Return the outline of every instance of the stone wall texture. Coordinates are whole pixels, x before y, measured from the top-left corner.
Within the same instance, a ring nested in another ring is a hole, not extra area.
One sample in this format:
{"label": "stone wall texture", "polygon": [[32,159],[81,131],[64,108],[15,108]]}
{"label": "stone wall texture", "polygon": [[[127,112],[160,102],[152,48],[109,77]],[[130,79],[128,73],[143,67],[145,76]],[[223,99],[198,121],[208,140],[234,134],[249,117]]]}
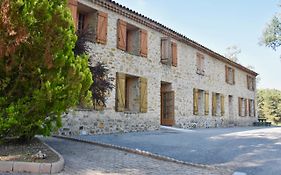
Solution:
{"label": "stone wall texture", "polygon": [[[200,52],[205,57],[205,75],[203,76],[196,73],[196,55],[198,50],[190,46],[179,41],[173,40],[177,45],[178,59],[178,67],[165,65],[160,62],[161,44],[161,38],[166,36],[163,34],[107,9],[101,7],[89,1],[83,0],[79,2],[95,9],[108,13],[107,44],[105,45],[94,43],[88,43],[90,48],[91,62],[92,65],[99,61],[106,63],[110,71],[110,76],[115,77],[117,72],[121,72],[140,77],[144,77],[148,79],[148,113],[115,112],[115,88],[110,94],[107,102],[107,106],[104,111],[75,110],[70,112],[63,117],[63,129],[61,129],[61,134],[97,134],[138,131],[153,130],[160,128],[160,110],[161,106],[160,93],[161,81],[172,83],[172,88],[175,92],[175,127],[187,128],[202,127],[214,127],[243,126],[252,125],[252,122],[256,121],[256,117],[248,117],[250,116],[240,117],[238,114],[238,97],[251,99],[255,99],[255,91],[251,91],[247,89],[247,73],[235,67],[235,85],[230,85],[225,82],[225,63],[204,53]],[[148,53],[147,58],[133,55],[121,50],[117,49],[117,19],[121,19],[148,32]],[[209,100],[209,115],[193,116],[193,88],[196,88],[209,91],[210,95]],[[225,115],[221,117],[216,117],[212,116],[212,101],[211,92],[222,93],[225,97]],[[233,108],[232,112],[229,111],[228,102],[228,95],[233,95]]]}

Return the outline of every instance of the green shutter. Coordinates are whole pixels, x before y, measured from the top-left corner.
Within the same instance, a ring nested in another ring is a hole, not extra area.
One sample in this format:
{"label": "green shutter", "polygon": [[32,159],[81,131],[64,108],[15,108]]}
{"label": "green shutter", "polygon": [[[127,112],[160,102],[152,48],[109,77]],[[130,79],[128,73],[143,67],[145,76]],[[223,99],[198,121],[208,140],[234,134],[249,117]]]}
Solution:
{"label": "green shutter", "polygon": [[140,112],[145,113],[147,112],[147,105],[148,107],[147,102],[148,104],[147,99],[147,79],[142,77],[139,78],[140,82]]}
{"label": "green shutter", "polygon": [[224,103],[225,99],[224,101],[224,95],[221,95],[220,101],[221,99],[220,103],[221,101],[221,116],[224,116],[225,112],[225,107]]}
{"label": "green shutter", "polygon": [[205,115],[208,115],[209,113],[209,92],[207,91],[205,91]]}
{"label": "green shutter", "polygon": [[119,112],[123,112],[125,109],[125,89],[126,75],[123,73],[121,73],[117,72],[116,75],[116,104],[115,102],[116,107],[116,111]]}
{"label": "green shutter", "polygon": [[193,91],[193,113],[194,115],[198,115],[198,94],[199,92],[197,91],[199,90],[194,88]]}

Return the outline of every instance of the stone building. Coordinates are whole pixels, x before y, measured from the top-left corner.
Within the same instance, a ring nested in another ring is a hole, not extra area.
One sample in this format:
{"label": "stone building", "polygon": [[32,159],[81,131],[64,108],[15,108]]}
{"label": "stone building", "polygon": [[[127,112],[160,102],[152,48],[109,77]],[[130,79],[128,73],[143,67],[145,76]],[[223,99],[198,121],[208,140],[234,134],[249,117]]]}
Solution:
{"label": "stone building", "polygon": [[153,130],[157,129],[162,125],[184,128],[244,126],[251,125],[256,119],[256,91],[255,83],[256,73],[239,64],[234,62],[215,52],[153,20],[135,12],[111,0],[70,0],[69,5],[77,30],[83,30],[87,28],[92,30],[91,41],[87,44],[90,48],[91,61],[93,65],[99,61],[104,62],[110,70],[110,76],[115,78],[115,88],[108,96],[107,106],[103,111],[87,110],[74,110],[63,117],[64,128],[70,129],[72,134],[87,133],[93,134]]}

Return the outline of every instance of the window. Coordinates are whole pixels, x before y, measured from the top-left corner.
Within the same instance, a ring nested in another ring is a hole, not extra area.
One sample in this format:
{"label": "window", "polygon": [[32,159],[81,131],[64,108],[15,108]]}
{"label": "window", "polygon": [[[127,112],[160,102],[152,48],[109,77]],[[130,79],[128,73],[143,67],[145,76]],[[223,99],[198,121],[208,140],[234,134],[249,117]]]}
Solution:
{"label": "window", "polygon": [[251,99],[248,99],[248,106],[249,110],[248,108],[249,114],[249,116],[254,117],[255,115],[255,101]]}
{"label": "window", "polygon": [[247,88],[252,91],[256,90],[255,89],[255,78],[248,75],[247,76]]}
{"label": "window", "polygon": [[78,13],[78,28],[77,26],[78,31],[83,31],[85,22],[85,15],[81,13]]}
{"label": "window", "polygon": [[208,115],[209,113],[209,92],[207,91],[202,90],[198,89],[195,89],[194,87],[193,92],[193,114],[196,115]]}
{"label": "window", "polygon": [[239,114],[239,116],[247,116],[248,105],[247,100],[247,99],[239,97],[238,100],[238,106],[239,110],[238,108]]}
{"label": "window", "polygon": [[176,43],[171,41],[171,38],[167,37],[163,37],[162,39],[161,37],[161,63],[163,64],[177,66],[177,45]]}
{"label": "window", "polygon": [[205,66],[204,59],[205,61],[204,56],[204,55],[200,53],[197,53],[196,58],[196,67],[197,65],[196,73],[200,75],[204,75],[205,73]]}
{"label": "window", "polygon": [[78,22],[77,27],[78,31],[82,32],[86,32],[87,36],[87,39],[93,42],[99,43],[102,44],[106,44],[107,40],[107,29],[108,17],[107,13],[106,13],[99,11],[94,10],[88,11],[90,10],[84,11],[80,10],[78,13]]}
{"label": "window", "polygon": [[226,65],[225,67],[225,71],[226,83],[233,85],[235,84],[235,72],[234,68],[230,67]]}
{"label": "window", "polygon": [[138,77],[117,72],[116,77],[116,111],[119,112],[127,112],[125,111],[134,112],[147,112],[147,79],[142,77]]}
{"label": "window", "polygon": [[125,22],[124,20],[119,19],[117,25],[117,48],[127,52],[131,54],[138,55],[138,56],[147,57],[147,31],[142,29],[137,28],[137,27]]}
{"label": "window", "polygon": [[215,116],[224,116],[225,112],[224,103],[224,95],[222,94],[213,92],[212,95],[212,115]]}

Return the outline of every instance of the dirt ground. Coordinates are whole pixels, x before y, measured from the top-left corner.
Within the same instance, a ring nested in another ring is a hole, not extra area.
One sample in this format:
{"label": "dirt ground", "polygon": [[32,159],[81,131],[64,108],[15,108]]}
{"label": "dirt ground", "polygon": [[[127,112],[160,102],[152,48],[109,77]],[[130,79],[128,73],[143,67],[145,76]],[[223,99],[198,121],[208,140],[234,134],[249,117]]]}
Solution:
{"label": "dirt ground", "polygon": [[[59,160],[59,157],[51,150],[45,145],[37,138],[32,139],[29,143],[21,143],[17,141],[10,141],[6,143],[1,143],[0,146],[0,161],[14,161],[33,162],[48,163],[55,162]],[[39,159],[35,158],[34,154],[38,153],[40,150],[43,154],[47,154],[45,159]]]}

